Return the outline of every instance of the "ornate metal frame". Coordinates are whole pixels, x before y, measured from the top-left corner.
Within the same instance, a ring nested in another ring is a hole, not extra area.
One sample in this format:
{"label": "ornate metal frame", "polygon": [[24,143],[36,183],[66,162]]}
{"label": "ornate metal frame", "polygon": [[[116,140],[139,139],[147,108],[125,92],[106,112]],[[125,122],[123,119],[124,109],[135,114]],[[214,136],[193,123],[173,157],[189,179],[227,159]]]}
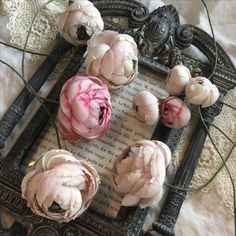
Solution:
{"label": "ornate metal frame", "polygon": [[[170,5],[161,7],[149,14],[148,9],[142,4],[132,0],[128,1],[122,0],[93,0],[94,3],[104,17],[106,28],[129,34],[135,38],[140,52],[139,59],[140,64],[156,72],[165,78],[170,68],[179,63],[186,65],[194,76],[199,75],[209,76],[214,65],[215,51],[214,42],[208,34],[193,25],[181,25],[176,9]],[[20,185],[23,177],[19,165],[31,148],[49,118],[42,106],[32,119],[6,157],[0,157],[0,211],[7,213],[15,217],[19,222],[27,227],[28,235],[38,236],[43,235],[87,235],[91,236],[100,235],[114,236],[137,235],[143,234],[142,228],[148,209],[143,210],[136,208],[122,208],[121,213],[122,217],[118,220],[111,220],[90,210],[77,219],[67,224],[61,224],[34,215],[21,197]],[[187,188],[190,182],[199,158],[206,136],[206,132],[200,120],[191,139],[182,163],[174,179],[174,185]],[[158,220],[153,225],[153,229],[146,235],[174,235],[174,226],[186,195],[185,191],[178,191],[170,189]],[[212,78],[219,89],[222,96],[236,85],[236,70],[228,56],[217,43],[218,57],[216,71]],[[23,90],[1,122],[0,137],[1,149],[7,137],[25,111],[32,99],[27,90]],[[78,47],[77,56],[81,59],[72,59],[64,73],[48,96],[51,99],[57,99],[61,88],[64,82],[79,69],[86,47]],[[154,131],[152,138],[161,140],[168,143],[173,153],[183,129],[170,129],[159,123]],[[39,76],[45,81],[57,62],[54,56],[49,56],[44,63],[44,67],[38,70],[32,78],[32,86],[39,90],[43,82],[34,83]],[[196,47],[208,58],[208,63],[203,63],[187,55],[184,50],[192,44]],[[205,117],[208,121],[212,122],[215,116],[221,112],[221,104],[217,103],[212,107],[202,110]],[[108,17],[123,16],[128,18],[129,27],[122,27],[114,24]],[[52,54],[62,55],[70,46],[60,39],[60,48],[56,47]],[[50,103],[44,103],[51,112],[56,108]],[[0,235],[11,235],[7,230],[0,229]]]}

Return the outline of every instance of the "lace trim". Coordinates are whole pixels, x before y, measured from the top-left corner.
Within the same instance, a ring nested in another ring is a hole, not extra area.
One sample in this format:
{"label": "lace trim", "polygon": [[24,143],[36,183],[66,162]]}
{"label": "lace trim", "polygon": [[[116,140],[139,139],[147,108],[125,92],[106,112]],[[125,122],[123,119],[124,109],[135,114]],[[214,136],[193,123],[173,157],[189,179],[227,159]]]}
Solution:
{"label": "lace trim", "polygon": [[[213,146],[208,136],[207,138],[203,150],[200,157],[197,169],[196,169],[191,183],[191,187],[197,187],[204,184],[216,171],[222,164],[221,158]],[[223,168],[212,182],[206,187],[201,191],[205,192],[209,192],[210,188],[215,188],[219,197],[233,215],[233,188],[228,174],[225,167]],[[222,111],[215,119],[214,124],[230,137],[231,140],[235,142],[236,138],[236,111],[224,105]],[[191,125],[187,126],[183,134],[183,136],[177,148],[174,158],[175,170],[179,166],[185,150],[187,146],[186,140],[189,140],[194,129],[194,125],[197,124],[195,120]],[[233,145],[226,137],[213,127],[211,126],[210,133],[215,143],[223,157],[224,157],[225,159]],[[228,168],[232,176],[234,183],[236,183],[236,150],[235,147],[227,162]],[[225,98],[225,102],[230,105],[235,106],[236,102],[236,88],[228,92]]]}
{"label": "lace trim", "polygon": [[32,21],[38,9],[39,11],[37,17],[34,24],[33,23],[32,32],[29,38],[27,46],[27,50],[32,50],[36,52],[44,52],[50,50],[52,47],[55,39],[58,32],[56,24],[57,18],[60,13],[62,13],[68,4],[68,2],[64,0],[55,0],[47,5],[42,9],[43,5],[49,1],[47,0],[38,0],[34,1],[26,0],[2,0],[3,9],[9,16],[9,22],[6,27],[9,29],[11,37],[10,43],[23,49],[27,34]]}

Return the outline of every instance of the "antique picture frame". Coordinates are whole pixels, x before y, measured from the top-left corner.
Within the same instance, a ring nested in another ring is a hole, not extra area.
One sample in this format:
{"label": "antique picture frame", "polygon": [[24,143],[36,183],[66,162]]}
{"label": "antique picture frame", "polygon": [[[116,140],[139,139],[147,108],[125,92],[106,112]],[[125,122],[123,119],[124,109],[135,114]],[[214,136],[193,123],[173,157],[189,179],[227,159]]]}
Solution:
{"label": "antique picture frame", "polygon": [[[212,37],[197,27],[190,25],[180,25],[178,13],[174,7],[170,5],[161,7],[150,13],[144,5],[133,0],[128,1],[122,0],[104,0],[100,1],[92,1],[99,10],[104,19],[106,28],[133,36],[139,48],[139,65],[145,67],[161,76],[165,79],[170,69],[175,65],[181,63],[188,67],[193,75],[203,75],[208,76],[211,72],[214,65],[215,47]],[[34,236],[43,235],[85,235],[92,236],[99,235],[108,236],[143,235],[142,228],[148,209],[122,207],[117,220],[112,220],[89,209],[77,219],[69,223],[60,224],[54,221],[45,219],[33,214],[21,197],[20,187],[23,176],[22,170],[18,167],[30,150],[47,121],[49,117],[42,106],[41,106],[15,143],[7,155],[0,158],[0,211],[12,216],[21,224],[25,226],[29,234]],[[207,135],[205,128],[199,121],[192,136],[182,162],[175,176],[173,184],[186,189],[189,185]],[[174,235],[174,226],[186,195],[185,191],[170,189],[158,220],[153,224],[153,228],[146,235]],[[221,47],[217,43],[218,59],[213,81],[217,86],[222,96],[236,85],[236,70],[230,59]],[[21,94],[17,104],[12,105],[8,114],[1,122],[1,142],[7,138],[12,127],[17,123],[32,99],[27,90]],[[65,81],[78,71],[82,63],[86,47],[82,46],[76,49],[77,58],[71,60],[63,75],[58,81],[47,97],[51,99],[57,99],[61,88]],[[167,143],[173,153],[184,129],[171,129],[158,122],[151,139],[157,139]],[[44,71],[41,67],[36,73],[35,77],[39,76],[46,79],[59,60],[50,55],[44,62]],[[205,119],[212,123],[215,116],[220,113],[223,104],[217,103],[213,106],[202,110]],[[208,63],[204,63],[186,54],[185,49],[192,45],[208,58]],[[61,40],[59,45],[52,53],[58,55],[72,47]],[[113,22],[113,17],[125,17],[128,21],[128,27],[121,26]],[[55,105],[45,101],[45,105],[51,113],[56,109]],[[9,235],[7,230],[1,229],[1,235]],[[33,86],[41,87],[43,82],[34,84],[32,81]]]}

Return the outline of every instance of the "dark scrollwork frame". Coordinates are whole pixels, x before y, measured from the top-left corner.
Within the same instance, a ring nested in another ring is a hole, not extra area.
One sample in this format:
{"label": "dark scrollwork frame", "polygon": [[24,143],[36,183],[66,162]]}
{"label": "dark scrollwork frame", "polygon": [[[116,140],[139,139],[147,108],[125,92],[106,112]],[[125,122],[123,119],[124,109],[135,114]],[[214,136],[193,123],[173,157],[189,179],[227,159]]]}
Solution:
{"label": "dark scrollwork frame", "polygon": [[[161,7],[149,14],[148,9],[143,5],[135,1],[115,0],[106,0],[94,2],[104,18],[106,28],[129,34],[135,38],[140,52],[139,63],[151,69],[166,78],[170,68],[177,64],[182,63],[188,67],[193,75],[209,75],[214,64],[215,52],[214,42],[208,34],[193,25],[181,25],[176,9],[170,5]],[[17,221],[26,226],[29,235],[37,236],[42,235],[63,235],[112,236],[139,235],[143,234],[142,227],[147,213],[147,209],[132,208],[124,209],[126,216],[123,220],[111,220],[90,210],[77,219],[67,224],[61,224],[34,215],[21,197],[20,185],[23,175],[18,167],[23,157],[28,153],[48,119],[45,110],[41,107],[25,129],[8,154],[0,159],[0,210],[15,217]],[[174,179],[173,184],[184,188],[188,187],[197,164],[206,136],[206,132],[200,120],[186,151],[184,159]],[[174,235],[174,226],[187,192],[170,190],[158,220],[153,225],[153,229],[146,235]],[[216,70],[212,78],[219,89],[222,96],[236,85],[236,72],[234,66],[228,56],[217,43],[218,53],[218,58]],[[173,153],[183,129],[170,129],[159,123],[155,129],[152,138],[161,140],[168,143]],[[78,70],[81,64],[78,60],[72,59],[61,78],[60,78],[48,97],[52,99],[57,99],[63,83]],[[4,133],[8,133],[11,122],[16,122],[19,111],[22,117],[22,105],[26,110],[26,101],[28,107],[27,92],[21,96],[17,104],[14,108],[5,125],[0,127],[4,127]],[[204,63],[187,55],[184,50],[191,45],[196,47],[208,58],[208,63]],[[211,122],[221,112],[221,104],[217,103],[212,107],[203,110],[204,118]],[[110,19],[115,16],[124,16],[128,18],[129,27],[122,27],[113,23]],[[76,52],[81,61],[86,48],[80,46]],[[52,113],[56,107],[50,103],[44,103]],[[53,63],[44,75],[45,79],[57,62]],[[6,230],[0,229],[1,235],[9,235]],[[52,55],[47,61],[53,60]]]}

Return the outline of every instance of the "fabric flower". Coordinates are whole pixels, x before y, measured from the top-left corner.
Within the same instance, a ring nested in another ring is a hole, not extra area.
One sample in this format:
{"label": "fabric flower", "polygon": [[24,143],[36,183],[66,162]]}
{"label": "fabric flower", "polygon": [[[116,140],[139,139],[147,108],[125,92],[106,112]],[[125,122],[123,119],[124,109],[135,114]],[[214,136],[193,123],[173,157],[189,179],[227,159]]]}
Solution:
{"label": "fabric flower", "polygon": [[108,87],[112,89],[119,88],[131,82],[136,76],[138,72],[138,67],[137,46],[134,40],[131,36],[124,34],[120,34],[114,31],[103,31],[103,32],[93,36],[88,42],[88,52],[87,57],[85,62],[87,67],[87,72],[91,74],[95,75],[103,79],[103,81],[107,83]]}
{"label": "fabric flower", "polygon": [[67,7],[66,11],[59,16],[58,21],[58,29],[60,33],[66,40],[72,44],[77,45],[86,41],[94,34],[102,31],[104,27],[104,23],[98,10],[90,1],[86,0],[75,0],[72,4]]}
{"label": "fabric flower", "polygon": [[189,69],[183,65],[177,65],[172,68],[166,80],[166,89],[170,95],[179,95],[183,92],[184,92],[186,86],[189,82],[191,78],[191,75]]}
{"label": "fabric flower", "polygon": [[200,105],[202,105],[202,107],[208,107],[214,104],[217,100],[219,96],[219,91],[217,87],[213,84],[212,84],[210,80],[204,77],[195,77],[197,78],[193,78],[186,87],[185,90],[185,92],[189,102],[193,104]]}
{"label": "fabric flower", "polygon": [[89,207],[91,200],[98,190],[100,180],[95,169],[84,161],[77,160],[69,151],[61,150],[51,150],[42,155],[41,159],[37,163],[33,171],[31,171],[23,178],[21,186],[22,193],[22,197],[27,200],[29,206],[34,213],[46,218],[56,220],[59,222],[67,222],[74,219],[79,216]]}
{"label": "fabric flower", "polygon": [[156,204],[161,199],[162,195],[162,188],[165,178],[166,173],[166,169],[171,159],[171,152],[167,145],[159,141],[154,141],[144,140],[136,143],[126,148],[120,156],[114,166],[113,177],[115,190],[123,195],[122,205],[127,206],[134,206],[138,205],[142,208]]}
{"label": "fabric flower", "polygon": [[168,127],[173,128],[181,128],[185,126],[189,121],[191,117],[191,113],[187,105],[180,99],[176,97],[172,96],[171,96],[166,99],[163,100],[160,105],[160,108],[161,122]]}
{"label": "fabric flower", "polygon": [[84,74],[74,76],[64,84],[60,94],[60,103],[58,112],[59,130],[61,134],[64,139],[70,142],[74,142],[78,141],[82,138],[92,140],[105,135],[108,129],[109,121],[111,114],[112,106],[111,108],[110,94],[108,90],[106,85],[101,82],[97,77]]}
{"label": "fabric flower", "polygon": [[137,112],[138,116],[139,119],[149,125],[153,125],[154,124],[158,121],[159,117],[159,104],[158,100],[153,94],[148,91],[140,91],[134,96],[133,101],[133,106]]}

